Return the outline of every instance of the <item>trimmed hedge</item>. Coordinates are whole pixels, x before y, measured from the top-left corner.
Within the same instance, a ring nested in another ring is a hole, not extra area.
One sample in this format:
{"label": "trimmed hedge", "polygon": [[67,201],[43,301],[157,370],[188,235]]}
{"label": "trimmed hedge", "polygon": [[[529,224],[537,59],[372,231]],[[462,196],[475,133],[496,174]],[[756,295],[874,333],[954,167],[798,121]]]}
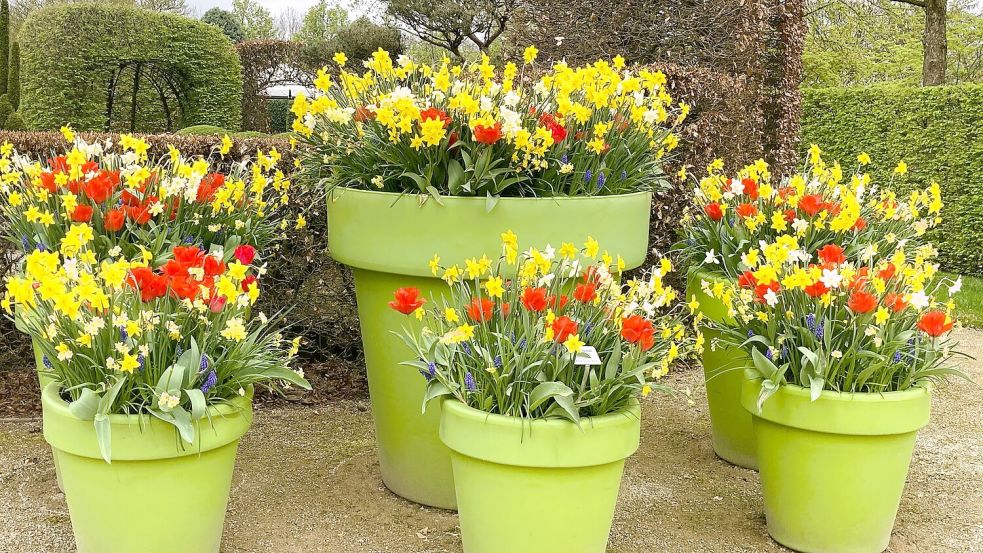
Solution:
{"label": "trimmed hedge", "polygon": [[942,225],[932,235],[940,251],[940,260],[945,270],[965,274],[983,274],[983,133],[983,84],[917,88],[905,85],[805,90],[802,126],[802,148],[816,142],[831,158],[839,158],[844,165],[850,165],[860,151],[866,151],[873,159],[872,176],[880,183],[887,182],[899,159],[904,159],[909,167],[909,177],[900,180],[912,187],[928,185],[934,178],[941,185],[944,203]]}
{"label": "trimmed hedge", "polygon": [[[140,62],[169,74],[184,98],[183,109],[173,127],[207,124],[238,130],[241,120],[242,69],[231,41],[215,26],[175,15],[153,12],[129,6],[86,3],[52,5],[33,12],[24,23],[21,32],[21,111],[31,129],[55,129],[68,122],[79,130],[106,130],[108,90],[111,79],[123,63],[130,64],[123,85],[132,86],[136,63]],[[157,92],[145,77],[140,89],[147,94],[140,97],[138,123],[152,117],[143,112],[163,111],[153,104]],[[130,88],[122,87],[116,97],[118,104],[128,110]],[[114,109],[114,116],[129,116]]]}
{"label": "trimmed hedge", "polygon": [[197,136],[205,136],[216,135],[221,136],[229,132],[220,127],[212,125],[195,125],[180,129],[174,132],[176,135]]}

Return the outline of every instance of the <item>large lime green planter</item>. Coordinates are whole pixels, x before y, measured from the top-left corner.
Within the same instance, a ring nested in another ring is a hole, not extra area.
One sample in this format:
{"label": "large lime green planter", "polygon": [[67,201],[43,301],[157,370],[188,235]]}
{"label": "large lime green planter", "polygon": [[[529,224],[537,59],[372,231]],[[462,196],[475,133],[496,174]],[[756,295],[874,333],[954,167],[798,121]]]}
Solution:
{"label": "large lime green planter", "polygon": [[792,549],[808,553],[879,553],[887,548],[904,486],[917,432],[929,422],[931,398],[928,388],[918,387],[905,391],[880,394],[855,394],[824,391],[816,401],[810,401],[809,389],[786,385],[764,402],[761,411],[756,410],[761,381],[749,370],[742,394],[743,405],[753,416],[764,505],[768,531],[775,540]]}
{"label": "large lime green planter", "polygon": [[387,307],[395,289],[406,286],[417,287],[425,297],[438,296],[447,289],[442,281],[433,277],[427,263],[436,252],[445,264],[461,264],[465,259],[485,254],[496,260],[501,254],[501,233],[511,229],[519,238],[520,248],[551,244],[557,248],[565,241],[581,244],[590,235],[613,255],[620,254],[630,268],[639,267],[646,257],[651,196],[648,192],[617,196],[556,198],[502,198],[490,213],[485,198],[444,197],[441,205],[431,199],[421,206],[416,196],[338,188],[328,198],[329,251],[334,259],[353,268],[362,339],[382,475],[385,485],[398,495],[425,505],[454,509],[455,499],[449,452],[438,438],[440,407],[435,403],[424,413],[420,412],[426,382],[415,370],[399,365],[412,354],[392,333],[417,321]]}
{"label": "large lime green planter", "polygon": [[744,378],[744,369],[750,366],[750,359],[741,348],[728,346],[718,341],[721,335],[719,327],[733,324],[733,319],[728,316],[726,306],[718,299],[704,292],[701,283],[707,280],[711,285],[721,282],[728,286],[732,284],[722,277],[703,271],[693,271],[688,275],[687,302],[695,296],[700,304],[699,310],[710,323],[701,325],[705,340],[702,362],[704,370],[713,449],[717,456],[730,463],[750,469],[757,469],[754,434],[750,414],[741,406],[741,389]]}
{"label": "large lime green planter", "polygon": [[68,410],[68,404],[59,397],[59,384],[51,383],[42,392],[43,431],[59,462],[78,553],[215,553],[219,551],[238,443],[251,424],[252,416],[250,395],[234,399],[231,404],[209,407],[209,419],[203,419],[197,424],[194,444],[181,442],[174,427],[148,415],[138,416],[112,415],[112,464],[106,463],[100,454],[92,421],[76,419]]}
{"label": "large lime green planter", "polygon": [[448,399],[444,402],[439,436],[451,450],[464,553],[605,553],[626,459],[638,449],[640,436],[640,410],[637,401],[621,412],[582,421],[581,428],[564,420],[533,420],[489,414],[469,407],[456,400]]}

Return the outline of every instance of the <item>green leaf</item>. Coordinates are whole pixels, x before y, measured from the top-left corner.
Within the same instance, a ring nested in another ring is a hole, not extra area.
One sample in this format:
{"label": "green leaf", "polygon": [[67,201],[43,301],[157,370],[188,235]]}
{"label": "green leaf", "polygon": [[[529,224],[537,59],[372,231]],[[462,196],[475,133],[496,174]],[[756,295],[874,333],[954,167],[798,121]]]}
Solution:
{"label": "green leaf", "polygon": [[69,404],[68,408],[70,413],[77,418],[83,420],[94,420],[99,408],[100,396],[90,389],[84,387],[80,394],[79,399]]}
{"label": "green leaf", "polygon": [[573,391],[565,384],[561,382],[549,381],[551,382],[543,382],[536,386],[530,394],[529,399],[529,411],[532,412],[539,408],[542,404],[550,399],[553,399],[558,402],[557,398],[564,397],[573,397]]}
{"label": "green leaf", "polygon": [[425,413],[428,406],[431,401],[437,398],[450,395],[452,394],[451,390],[442,383],[432,378],[427,385],[423,401],[422,410]]}
{"label": "green leaf", "polygon": [[491,192],[486,192],[486,212],[490,213],[496,206],[500,198],[500,197],[496,195],[492,195]]}
{"label": "green leaf", "polygon": [[99,400],[99,404],[94,419],[94,426],[99,447],[101,454],[106,462],[111,464],[111,428],[110,415],[114,404],[126,380],[122,377],[118,377],[112,386]]}
{"label": "green leaf", "polygon": [[767,380],[778,380],[781,373],[777,366],[756,348],[752,350],[752,360],[755,367]]}
{"label": "green leaf", "polygon": [[438,204],[439,205],[443,206],[444,204],[440,195],[439,191],[432,185],[427,185],[426,189]]}
{"label": "green leaf", "polygon": [[207,410],[206,399],[201,389],[195,388],[183,390],[188,397],[192,405],[192,411],[191,415],[192,419],[197,420],[203,418],[206,414]]}
{"label": "green leaf", "polygon": [[448,175],[448,189],[451,195],[459,195],[465,180],[465,172],[459,161],[455,160],[450,160],[447,167]]}

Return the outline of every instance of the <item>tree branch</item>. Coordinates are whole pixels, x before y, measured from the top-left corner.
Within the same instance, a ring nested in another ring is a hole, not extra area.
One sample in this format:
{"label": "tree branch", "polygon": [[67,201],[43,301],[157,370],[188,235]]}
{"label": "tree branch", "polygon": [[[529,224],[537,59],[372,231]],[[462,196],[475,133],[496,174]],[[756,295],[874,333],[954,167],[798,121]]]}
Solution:
{"label": "tree branch", "polygon": [[925,8],[927,3],[923,0],[890,0],[894,2],[904,3],[923,8]]}

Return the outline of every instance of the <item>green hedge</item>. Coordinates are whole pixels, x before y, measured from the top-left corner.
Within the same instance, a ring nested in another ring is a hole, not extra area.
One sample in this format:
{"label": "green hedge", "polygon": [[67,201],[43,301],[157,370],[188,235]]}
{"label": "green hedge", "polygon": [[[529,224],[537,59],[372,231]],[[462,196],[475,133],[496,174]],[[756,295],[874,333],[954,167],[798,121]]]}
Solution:
{"label": "green hedge", "polygon": [[[163,14],[128,6],[87,3],[54,4],[31,13],[21,29],[21,110],[29,127],[35,129],[56,129],[68,122],[80,130],[105,130],[107,126],[107,104],[109,84],[122,63],[129,63],[123,86],[117,92],[113,119],[129,117],[131,89],[136,62],[150,64],[171,76],[184,99],[184,108],[172,124],[173,128],[204,124],[238,130],[241,121],[242,69],[232,43],[217,27],[172,14]],[[143,77],[138,96],[138,130],[159,128],[163,110],[151,83]]]}
{"label": "green hedge", "polygon": [[867,151],[874,160],[872,172],[876,182],[886,182],[899,159],[904,159],[909,167],[908,187],[928,185],[933,179],[940,183],[945,203],[942,226],[931,234],[940,251],[943,269],[964,274],[983,274],[983,124],[983,84],[924,88],[898,85],[855,88],[816,89],[804,91],[802,131],[802,148],[808,148],[811,143],[819,144],[829,157],[852,162],[860,151]]}
{"label": "green hedge", "polygon": [[281,133],[290,131],[293,120],[293,115],[290,111],[293,100],[276,98],[268,100],[268,112],[270,124],[270,129],[272,133]]}

